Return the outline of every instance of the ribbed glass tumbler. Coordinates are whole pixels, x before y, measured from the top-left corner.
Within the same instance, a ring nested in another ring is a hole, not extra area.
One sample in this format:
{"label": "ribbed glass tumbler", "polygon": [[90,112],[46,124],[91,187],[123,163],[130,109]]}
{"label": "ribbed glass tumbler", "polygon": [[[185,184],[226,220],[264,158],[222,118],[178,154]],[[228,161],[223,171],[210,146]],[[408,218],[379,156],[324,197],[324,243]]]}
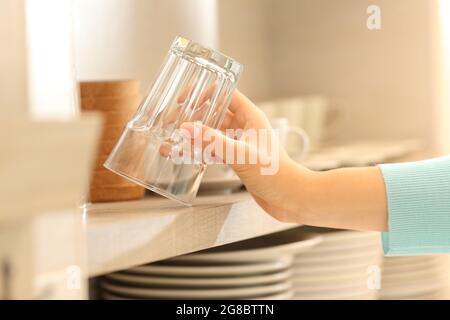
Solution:
{"label": "ribbed glass tumbler", "polygon": [[171,47],[154,84],[134,116],[129,122],[116,145],[103,166],[122,176],[157,193],[180,202],[186,205],[191,205],[197,193],[205,168],[205,164],[196,162],[186,163],[175,162],[169,155],[161,152],[162,146],[176,149],[183,139],[174,138],[181,124],[185,122],[200,122],[216,129],[221,126],[229,103],[242,71],[242,66],[234,60],[216,51],[204,47],[185,38],[177,37]]}

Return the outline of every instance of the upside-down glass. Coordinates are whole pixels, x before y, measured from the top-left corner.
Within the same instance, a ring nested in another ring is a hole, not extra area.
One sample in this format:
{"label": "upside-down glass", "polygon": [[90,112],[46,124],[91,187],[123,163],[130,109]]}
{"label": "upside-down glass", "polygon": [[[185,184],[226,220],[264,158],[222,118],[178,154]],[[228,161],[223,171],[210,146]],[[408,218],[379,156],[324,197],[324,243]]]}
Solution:
{"label": "upside-down glass", "polygon": [[127,125],[121,137],[103,166],[124,177],[157,193],[180,202],[186,205],[191,205],[197,193],[206,165],[202,163],[181,163],[173,161],[170,156],[160,151],[162,146],[172,148],[180,147],[182,140],[176,138],[175,132],[183,122],[197,121],[216,129],[221,126],[229,103],[242,71],[242,66],[234,60],[220,53],[204,47],[185,38],[177,37],[171,47],[160,72],[149,93],[142,103],[135,115]]}

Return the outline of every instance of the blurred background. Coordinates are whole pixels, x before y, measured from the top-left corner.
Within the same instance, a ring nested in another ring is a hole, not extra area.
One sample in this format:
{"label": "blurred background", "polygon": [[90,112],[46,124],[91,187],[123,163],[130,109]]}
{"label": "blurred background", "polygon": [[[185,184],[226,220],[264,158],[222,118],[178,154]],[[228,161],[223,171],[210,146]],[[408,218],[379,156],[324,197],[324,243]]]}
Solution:
{"label": "blurred background", "polygon": [[[332,130],[326,138],[340,141],[378,138],[393,139],[408,138],[421,139],[436,152],[448,151],[448,128],[450,120],[445,85],[448,74],[449,8],[445,1],[413,0],[383,1],[345,0],[337,2],[330,1],[288,0],[281,2],[273,0],[224,1],[216,0],[196,0],[187,2],[180,0],[158,1],[131,0],[126,2],[118,0],[77,1],[75,38],[77,75],[80,79],[129,78],[141,79],[144,87],[150,84],[173,38],[179,34],[220,50],[241,62],[245,68],[239,88],[255,102],[305,95],[325,95],[333,112],[329,121]],[[381,10],[381,30],[369,30],[365,23],[369,16],[366,10],[370,4],[377,4]]]}
{"label": "blurred background", "polygon": [[[319,95],[327,100],[326,134],[322,138],[334,142],[362,139],[419,139],[436,155],[449,152],[449,97],[446,85],[449,75],[450,11],[447,2],[436,0],[360,1],[356,0],[330,1],[287,0],[280,3],[274,0],[223,1],[217,0],[169,1],[147,0],[95,0],[62,1],[57,4],[28,0],[14,4],[10,1],[3,1],[2,34],[3,43],[10,43],[9,50],[3,52],[1,62],[7,72],[15,67],[22,71],[1,78],[2,100],[10,101],[14,91],[20,91],[21,82],[30,86],[30,90],[19,95],[19,100],[29,96],[31,113],[38,116],[67,116],[74,113],[42,97],[44,92],[52,91],[55,101],[74,100],[74,96],[67,98],[71,76],[78,80],[138,79],[146,89],[155,77],[168,48],[176,35],[182,35],[232,56],[246,67],[239,88],[257,103],[301,96]],[[380,8],[381,29],[371,30],[367,27],[368,7],[373,4]],[[25,43],[34,48],[32,53],[24,51]],[[24,7],[28,2],[25,15],[20,13],[20,7]],[[16,112],[3,106],[5,112]],[[16,13],[6,15],[7,9]]]}
{"label": "blurred background", "polygon": [[[217,298],[326,299],[448,299],[450,290],[448,256],[436,256],[383,258],[378,233],[300,227],[293,232],[273,233],[294,227],[274,221],[252,201],[239,180],[228,168],[206,171],[194,209],[179,208],[102,167],[125,126],[153,82],[174,38],[180,35],[232,57],[245,66],[239,86],[270,118],[288,118],[291,127],[304,129],[312,142],[308,157],[295,159],[312,169],[325,170],[348,166],[363,166],[386,162],[416,160],[450,153],[450,2],[445,0],[282,0],[1,0],[0,5],[0,143],[0,178],[7,183],[0,185],[0,299],[23,298],[201,298]],[[272,233],[263,238],[189,256],[191,252]],[[293,154],[298,145],[291,140],[286,146]],[[98,117],[84,115],[96,110]]]}

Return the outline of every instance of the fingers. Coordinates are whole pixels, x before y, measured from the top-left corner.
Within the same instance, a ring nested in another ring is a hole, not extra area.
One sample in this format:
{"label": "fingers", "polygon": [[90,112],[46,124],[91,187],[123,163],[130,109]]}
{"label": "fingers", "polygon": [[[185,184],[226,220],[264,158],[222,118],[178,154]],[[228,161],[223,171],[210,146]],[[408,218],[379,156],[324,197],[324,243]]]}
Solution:
{"label": "fingers", "polygon": [[[261,127],[258,125],[261,112],[259,108],[255,105],[243,94],[239,91],[235,90],[230,103],[227,109],[223,123],[220,128],[224,132],[227,128],[234,129],[243,128],[248,124],[254,125],[256,127]],[[213,82],[201,95],[196,105],[200,105],[200,108],[194,108],[195,109],[194,117],[190,118],[187,114],[185,121],[195,121],[202,120],[203,112],[200,110],[206,110],[206,105],[209,105],[212,96],[217,88],[217,84]],[[193,85],[187,87],[182,91],[177,100],[177,104],[183,105],[190,95],[193,89]],[[175,110],[168,118],[165,122],[173,122],[177,117],[177,113],[181,112],[181,107]]]}
{"label": "fingers", "polygon": [[163,157],[169,157],[171,153],[172,149],[172,145],[170,143],[164,142],[159,146],[158,153]]}
{"label": "fingers", "polygon": [[[230,119],[227,115],[234,115],[233,119],[236,127],[243,127],[247,121],[254,120],[257,115],[261,112],[259,108],[250,101],[246,96],[236,89],[233,95],[230,103],[228,107],[228,111],[224,122],[226,124],[221,128],[228,128],[232,122],[230,121],[227,122],[227,116],[229,120]],[[213,84],[209,86],[201,96],[198,101],[197,105],[203,106],[206,102],[210,101],[211,98],[217,88],[217,84],[213,82]],[[190,86],[185,88],[178,98],[176,103],[182,104],[187,100],[193,88],[194,87]]]}
{"label": "fingers", "polygon": [[188,86],[186,87],[185,87],[179,96],[178,95],[177,102],[179,104],[183,104],[186,99],[188,96],[192,88],[192,86]]}
{"label": "fingers", "polygon": [[208,110],[210,105],[209,101],[205,101],[199,108],[184,110],[185,114],[181,114],[183,111],[183,106],[179,106],[166,115],[163,120],[163,124],[166,125],[176,122],[178,120],[179,122],[190,121],[198,121],[203,120],[205,114]]}
{"label": "fingers", "polygon": [[236,89],[233,95],[229,106],[229,110],[235,114],[240,113],[252,114],[259,111],[258,107],[249,99],[243,94],[238,90]]}
{"label": "fingers", "polygon": [[[174,123],[177,119],[181,119],[181,122],[188,121],[198,121],[203,120],[205,113],[208,112],[209,107],[211,104],[211,98],[217,87],[217,83],[212,83],[214,84],[209,85],[207,89],[202,92],[200,96],[196,102],[188,107],[186,109],[184,105],[187,99],[190,99],[191,94],[194,89],[194,85],[186,86],[178,97],[176,102],[179,106],[173,109],[163,120],[164,125]],[[182,112],[185,114],[180,114]]]}
{"label": "fingers", "polygon": [[[203,92],[198,100],[198,105],[201,105],[207,101],[210,100],[217,87],[217,83],[213,83]],[[195,86],[194,85],[190,85],[185,88],[184,89],[178,97],[177,99],[177,103],[179,104],[183,104],[190,95]]]}
{"label": "fingers", "polygon": [[166,125],[170,124],[176,121],[179,117],[182,108],[183,107],[179,106],[166,115],[163,120],[163,124]]}
{"label": "fingers", "polygon": [[201,149],[204,160],[209,161],[226,163],[233,165],[237,163],[237,155],[245,155],[248,153],[247,146],[241,142],[228,137],[218,130],[216,130],[206,126],[189,122],[182,124],[181,129],[186,131],[191,141],[190,142],[194,149]]}
{"label": "fingers", "polygon": [[238,124],[235,120],[235,116],[231,111],[227,110],[226,111],[225,116],[221,126],[220,129],[221,131],[225,132],[227,128],[228,129],[242,129],[242,127],[238,125]]}
{"label": "fingers", "polygon": [[234,114],[234,119],[238,127],[242,128],[247,127],[262,128],[268,126],[268,121],[266,117],[263,112],[244,95],[240,91],[236,90],[234,94],[233,94],[231,102],[228,109]]}

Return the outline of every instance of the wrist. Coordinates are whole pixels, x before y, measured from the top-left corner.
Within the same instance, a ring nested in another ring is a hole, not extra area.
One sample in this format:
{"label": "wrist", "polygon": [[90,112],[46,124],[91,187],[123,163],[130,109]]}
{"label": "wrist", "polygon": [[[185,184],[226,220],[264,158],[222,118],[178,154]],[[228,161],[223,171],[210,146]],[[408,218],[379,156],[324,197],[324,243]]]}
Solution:
{"label": "wrist", "polygon": [[292,222],[307,224],[317,219],[312,200],[317,197],[313,194],[318,193],[320,181],[321,172],[313,171],[290,159],[288,163],[280,166],[280,168],[285,168],[281,174],[280,182],[282,189],[287,196],[284,199],[283,207],[292,214]]}

